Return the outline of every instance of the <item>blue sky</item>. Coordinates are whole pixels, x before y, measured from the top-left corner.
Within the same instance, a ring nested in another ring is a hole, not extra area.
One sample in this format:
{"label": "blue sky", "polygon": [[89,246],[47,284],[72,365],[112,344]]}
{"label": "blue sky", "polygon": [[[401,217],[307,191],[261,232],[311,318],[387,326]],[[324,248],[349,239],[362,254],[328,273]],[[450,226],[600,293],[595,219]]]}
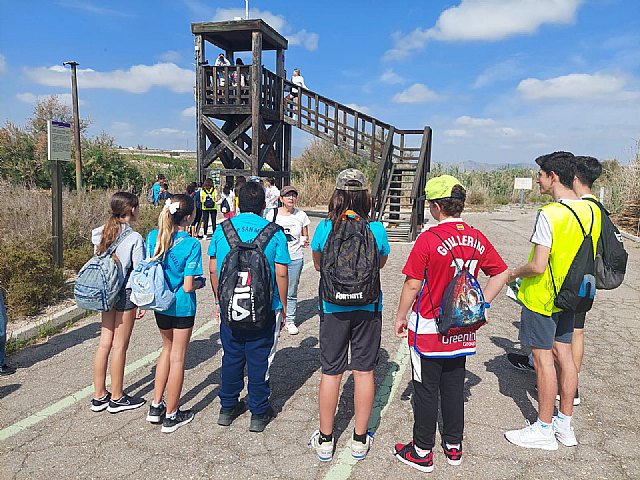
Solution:
{"label": "blue sky", "polygon": [[[640,0],[486,0],[306,1],[250,0],[250,18],[262,18],[290,40],[285,63],[290,76],[294,67],[300,68],[310,89],[403,129],[433,127],[433,161],[444,162],[526,163],[543,153],[561,149],[628,163],[640,138]],[[54,93],[70,105],[70,72],[62,67],[62,61],[77,60],[81,117],[91,118],[90,134],[109,133],[121,146],[144,145],[153,148],[195,149],[193,38],[190,31],[191,22],[227,20],[244,15],[245,1],[158,0],[154,1],[42,0],[24,1],[0,0],[0,122],[11,121],[24,127],[37,99]],[[295,132],[294,155],[299,153],[311,137]],[[266,56],[264,64],[275,71],[272,56]],[[207,58],[213,61],[216,53],[209,47]],[[251,54],[239,54],[247,62]]]}

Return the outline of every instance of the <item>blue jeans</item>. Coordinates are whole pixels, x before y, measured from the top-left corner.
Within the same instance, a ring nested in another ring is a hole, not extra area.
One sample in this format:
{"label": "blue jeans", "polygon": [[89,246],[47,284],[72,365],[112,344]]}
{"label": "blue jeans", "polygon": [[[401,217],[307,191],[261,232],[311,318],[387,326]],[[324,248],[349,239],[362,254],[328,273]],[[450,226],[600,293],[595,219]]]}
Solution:
{"label": "blue jeans", "polygon": [[288,287],[287,298],[286,321],[287,324],[295,324],[295,320],[297,307],[297,296],[299,283],[303,267],[304,259],[300,259],[292,260],[288,267]]}
{"label": "blue jeans", "polygon": [[6,331],[7,323],[8,319],[3,296],[0,291],[0,366],[5,365],[5,355],[6,335]]}
{"label": "blue jeans", "polygon": [[275,353],[279,331],[275,323],[275,312],[271,312],[272,318],[265,328],[257,331],[233,329],[224,323],[220,323],[220,337],[223,349],[221,376],[219,395],[222,409],[232,409],[237,405],[240,394],[244,387],[244,378],[245,366],[247,367],[248,387],[248,406],[253,415],[262,415],[268,408],[271,391],[269,383],[269,369]]}

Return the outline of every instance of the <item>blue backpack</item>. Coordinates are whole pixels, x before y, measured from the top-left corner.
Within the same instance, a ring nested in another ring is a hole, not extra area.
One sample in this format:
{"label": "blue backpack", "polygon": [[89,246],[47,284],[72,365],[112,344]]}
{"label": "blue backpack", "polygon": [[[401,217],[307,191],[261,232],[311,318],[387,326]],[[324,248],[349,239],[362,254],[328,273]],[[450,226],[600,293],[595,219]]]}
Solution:
{"label": "blue backpack", "polygon": [[94,256],[86,263],[78,273],[74,287],[74,296],[77,306],[86,310],[105,312],[110,310],[113,306],[121,289],[123,280],[119,272],[120,267],[117,259],[112,256],[120,243],[131,233],[132,229],[128,227],[122,232],[105,252]]}
{"label": "blue backpack", "polygon": [[[131,275],[131,302],[143,309],[148,309],[161,312],[169,309],[175,301],[175,292],[171,290],[166,280],[164,272],[163,262],[159,260],[152,260],[152,253],[148,244],[147,247],[147,258],[138,263]],[[184,237],[182,237],[173,243],[172,248],[178,244]]]}

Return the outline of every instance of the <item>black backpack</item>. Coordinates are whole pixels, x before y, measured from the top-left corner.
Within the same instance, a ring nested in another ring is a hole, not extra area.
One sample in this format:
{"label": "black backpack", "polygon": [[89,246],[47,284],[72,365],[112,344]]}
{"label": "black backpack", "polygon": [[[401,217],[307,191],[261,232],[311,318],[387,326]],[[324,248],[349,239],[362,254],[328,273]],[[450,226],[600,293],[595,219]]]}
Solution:
{"label": "black backpack", "polygon": [[[323,300],[333,304],[344,306],[362,306],[375,303],[377,311],[380,291],[380,273],[378,248],[374,236],[369,227],[368,222],[352,211],[346,211],[346,218],[337,225],[333,225],[324,247],[321,262],[321,273],[319,293],[321,309]],[[352,214],[356,218],[348,218]]]}
{"label": "black backpack", "polygon": [[601,232],[599,241],[597,245],[595,262],[596,276],[596,288],[601,289],[608,290],[616,288],[623,282],[626,270],[628,254],[624,248],[621,234],[609,217],[609,213],[601,203],[593,198],[588,197],[584,199],[595,203],[601,209]]}
{"label": "black backpack", "polygon": [[220,211],[223,213],[228,213],[230,210],[230,205],[227,199],[228,198],[224,198],[220,206]]}
{"label": "black backpack", "polygon": [[594,217],[593,209],[591,209],[592,218],[590,231],[587,233],[574,210],[565,203],[559,202],[562,205],[568,208],[576,218],[584,236],[583,240],[573,260],[561,286],[558,292],[552,273],[550,261],[549,265],[553,287],[556,295],[554,305],[564,311],[572,311],[578,313],[588,312],[592,308],[596,288],[594,251],[592,238],[591,234],[593,229]]}
{"label": "black backpack", "polygon": [[251,243],[241,241],[231,221],[226,219],[221,225],[226,239],[230,246],[230,250],[223,260],[219,279],[218,296],[222,321],[232,328],[251,330],[258,330],[265,327],[272,311],[271,307],[274,290],[270,266],[264,253],[265,248],[272,237],[281,227],[273,223],[268,223]]}
{"label": "black backpack", "polygon": [[204,209],[215,209],[216,205],[213,196],[212,196],[215,192],[215,190],[214,190],[207,192],[207,191],[203,189],[202,191],[203,191],[205,195],[205,199],[203,205]]}

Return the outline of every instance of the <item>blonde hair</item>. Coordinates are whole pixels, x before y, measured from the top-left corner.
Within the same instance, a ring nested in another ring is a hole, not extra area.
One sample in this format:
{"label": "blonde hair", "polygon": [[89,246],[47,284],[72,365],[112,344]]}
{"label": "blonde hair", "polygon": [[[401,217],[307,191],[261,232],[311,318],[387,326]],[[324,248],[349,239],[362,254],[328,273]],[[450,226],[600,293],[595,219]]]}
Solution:
{"label": "blonde hair", "polygon": [[[158,221],[158,234],[152,260],[162,260],[171,247],[173,235],[175,226],[179,226],[187,216],[193,214],[194,202],[188,195],[178,194],[167,200],[159,216]],[[176,203],[180,206],[172,214],[170,206]]]}

